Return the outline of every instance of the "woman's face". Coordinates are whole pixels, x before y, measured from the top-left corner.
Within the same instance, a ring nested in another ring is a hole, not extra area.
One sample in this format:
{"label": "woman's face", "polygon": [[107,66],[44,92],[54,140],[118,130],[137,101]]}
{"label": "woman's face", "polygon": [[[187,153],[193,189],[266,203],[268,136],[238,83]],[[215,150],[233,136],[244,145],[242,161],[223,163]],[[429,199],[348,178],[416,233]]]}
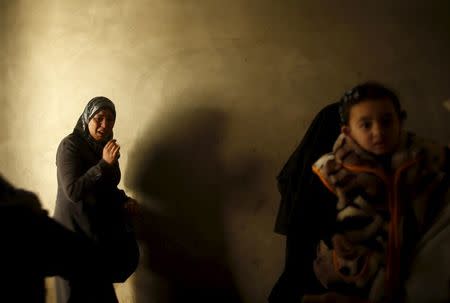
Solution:
{"label": "woman's face", "polygon": [[115,121],[114,115],[112,111],[108,109],[100,109],[90,120],[88,126],[89,132],[92,138],[96,141],[104,141],[111,133],[113,129]]}

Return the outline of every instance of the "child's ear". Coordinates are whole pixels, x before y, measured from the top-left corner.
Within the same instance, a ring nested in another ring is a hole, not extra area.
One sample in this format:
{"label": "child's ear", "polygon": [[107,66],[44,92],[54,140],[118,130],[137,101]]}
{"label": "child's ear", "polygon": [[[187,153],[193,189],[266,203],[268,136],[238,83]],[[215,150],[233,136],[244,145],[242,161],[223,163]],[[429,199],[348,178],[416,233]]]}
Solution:
{"label": "child's ear", "polygon": [[350,133],[350,131],[349,126],[345,125],[341,126],[341,132],[348,136]]}

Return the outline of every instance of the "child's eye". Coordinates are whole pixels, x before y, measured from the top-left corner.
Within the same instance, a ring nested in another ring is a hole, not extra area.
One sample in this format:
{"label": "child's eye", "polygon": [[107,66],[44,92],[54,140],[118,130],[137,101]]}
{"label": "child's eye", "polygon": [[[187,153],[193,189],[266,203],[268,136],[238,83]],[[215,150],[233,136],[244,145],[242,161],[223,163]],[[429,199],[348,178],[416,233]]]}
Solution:
{"label": "child's eye", "polygon": [[360,126],[365,129],[369,129],[371,127],[371,123],[369,122],[362,122]]}

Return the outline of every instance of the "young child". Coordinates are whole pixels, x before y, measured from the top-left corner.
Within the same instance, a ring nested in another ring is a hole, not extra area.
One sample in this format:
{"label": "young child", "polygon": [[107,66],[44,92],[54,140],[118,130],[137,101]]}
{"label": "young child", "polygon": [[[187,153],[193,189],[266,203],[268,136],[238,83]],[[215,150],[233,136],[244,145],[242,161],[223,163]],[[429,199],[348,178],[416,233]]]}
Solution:
{"label": "young child", "polygon": [[[336,221],[332,228],[318,244],[316,258],[313,265],[316,277],[329,292],[358,298],[372,302],[395,302],[404,297],[402,286],[415,245],[444,206],[449,204],[448,193],[448,178],[443,170],[446,165],[446,148],[427,142],[408,132],[401,129],[405,114],[395,93],[380,84],[370,82],[356,86],[340,100],[341,133],[336,141],[332,152],[321,157],[313,166],[313,170],[320,178],[323,184],[337,196],[336,211]],[[308,301],[305,295],[304,302]]]}

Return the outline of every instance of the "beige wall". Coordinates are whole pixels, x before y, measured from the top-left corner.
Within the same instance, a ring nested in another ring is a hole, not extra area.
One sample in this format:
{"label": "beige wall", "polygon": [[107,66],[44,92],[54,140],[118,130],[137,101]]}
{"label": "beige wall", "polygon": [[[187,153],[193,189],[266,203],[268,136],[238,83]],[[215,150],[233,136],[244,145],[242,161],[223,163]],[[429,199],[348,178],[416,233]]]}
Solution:
{"label": "beige wall", "polygon": [[[60,140],[71,131],[86,102],[93,96],[104,95],[115,101],[118,113],[115,135],[122,146],[123,187],[142,202],[144,219],[139,229],[144,257],[138,271],[125,285],[117,286],[122,302],[177,302],[176,293],[183,287],[203,286],[212,289],[218,284],[229,285],[239,293],[244,303],[264,302],[282,268],[284,240],[272,232],[279,197],[276,190],[275,177],[317,111],[359,81],[375,79],[385,82],[397,89],[410,116],[406,127],[444,142],[450,142],[449,113],[443,106],[450,96],[449,19],[450,3],[444,0],[421,5],[409,1],[402,5],[384,1],[292,1],[215,0],[57,1],[0,1],[0,170],[13,184],[38,192],[45,207],[52,213],[56,192],[55,151]],[[50,283],[49,302],[54,297]]]}

